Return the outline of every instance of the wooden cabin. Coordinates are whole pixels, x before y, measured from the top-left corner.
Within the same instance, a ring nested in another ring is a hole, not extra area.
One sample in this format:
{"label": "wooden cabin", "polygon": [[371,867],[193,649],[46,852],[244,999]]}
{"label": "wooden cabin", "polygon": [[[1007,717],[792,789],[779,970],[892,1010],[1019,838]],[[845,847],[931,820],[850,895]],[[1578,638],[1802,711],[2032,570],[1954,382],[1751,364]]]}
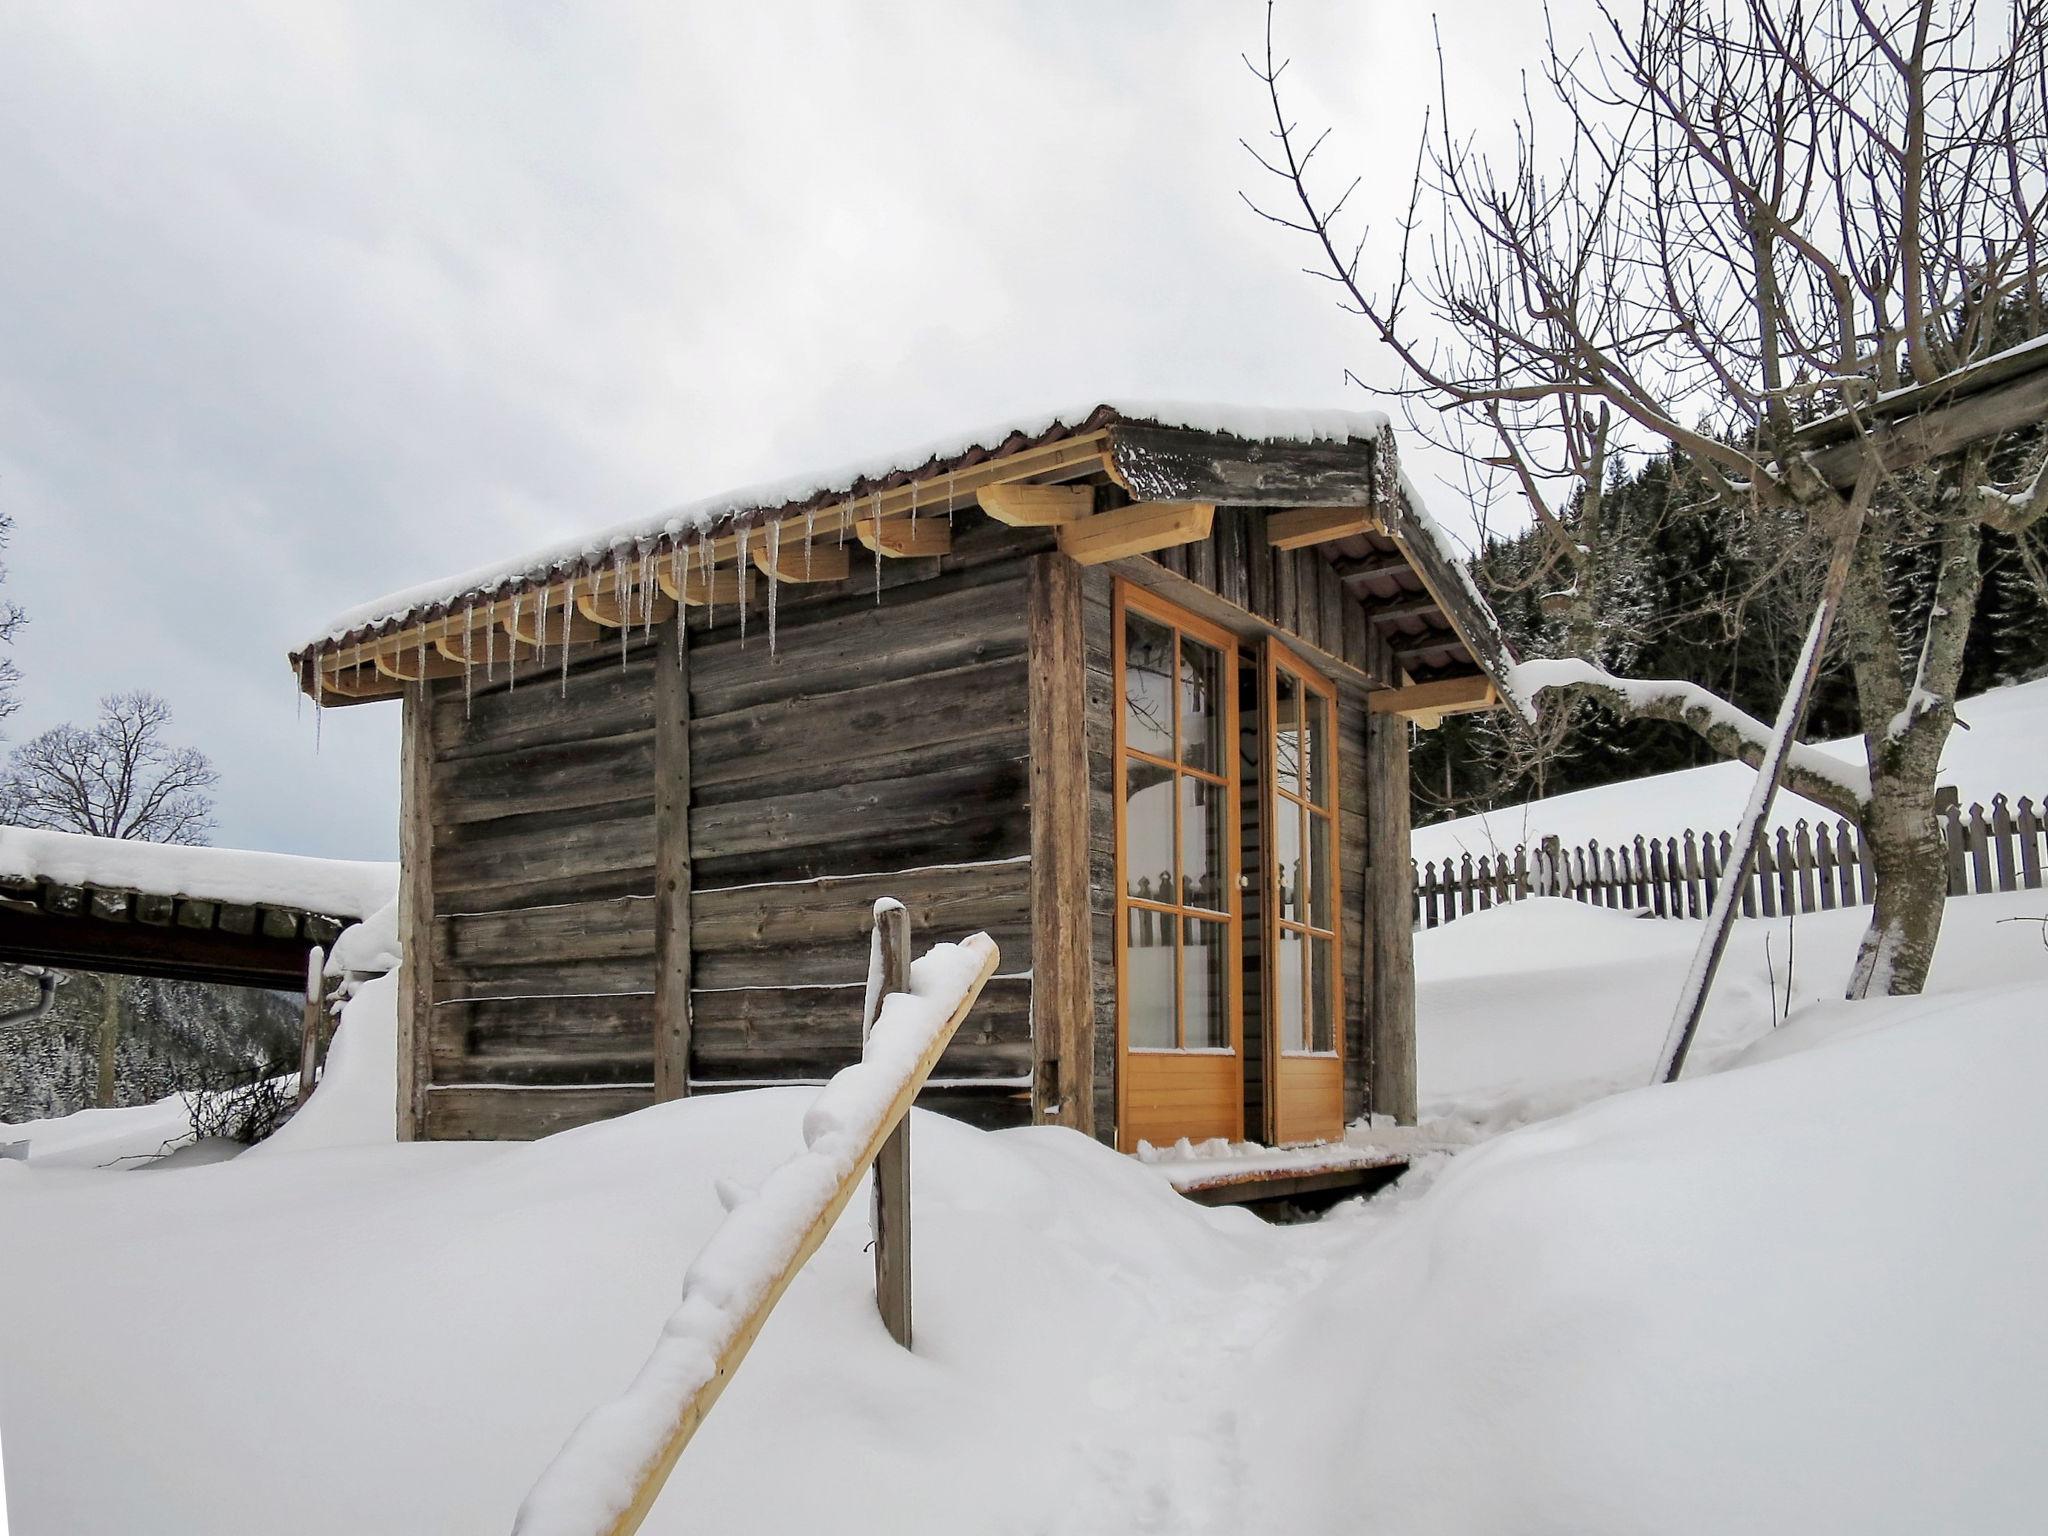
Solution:
{"label": "wooden cabin", "polygon": [[400,1134],[417,1138],[527,1138],[685,1094],[820,1080],[857,1056],[872,900],[900,897],[924,941],[987,929],[1004,960],[923,1101],[979,1124],[1063,1123],[1124,1149],[1217,1137],[1292,1144],[1328,1139],[1366,1110],[1414,1117],[1407,723],[1495,705],[1506,690],[1493,620],[1398,472],[1392,433],[1376,414],[1102,406],[704,503],[366,606],[293,655],[299,684],[325,706],[393,699],[403,711]]}

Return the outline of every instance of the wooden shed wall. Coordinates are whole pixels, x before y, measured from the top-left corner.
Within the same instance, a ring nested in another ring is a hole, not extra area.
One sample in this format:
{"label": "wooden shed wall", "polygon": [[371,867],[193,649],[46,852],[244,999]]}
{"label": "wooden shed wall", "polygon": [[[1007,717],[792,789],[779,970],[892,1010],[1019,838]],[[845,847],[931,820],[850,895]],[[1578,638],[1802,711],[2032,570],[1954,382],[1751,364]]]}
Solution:
{"label": "wooden shed wall", "polygon": [[[817,589],[785,585],[777,595],[777,644],[768,646],[765,580],[756,584],[743,643],[736,610],[688,611],[684,666],[688,704],[691,1010],[687,1074],[690,1091],[823,1077],[857,1057],[871,901],[885,893],[906,901],[919,934],[935,939],[987,928],[1006,961],[943,1063],[926,1102],[989,1125],[1029,1119],[1031,966],[1025,576],[1035,542],[965,518],[951,556],[883,563],[878,603],[873,565],[856,549],[853,580]],[[420,1110],[428,1137],[531,1136],[652,1101],[656,978],[656,647],[675,643],[668,626],[620,651],[613,637],[574,654],[565,678],[554,663],[523,668],[517,685],[433,684],[425,782],[433,967]]]}

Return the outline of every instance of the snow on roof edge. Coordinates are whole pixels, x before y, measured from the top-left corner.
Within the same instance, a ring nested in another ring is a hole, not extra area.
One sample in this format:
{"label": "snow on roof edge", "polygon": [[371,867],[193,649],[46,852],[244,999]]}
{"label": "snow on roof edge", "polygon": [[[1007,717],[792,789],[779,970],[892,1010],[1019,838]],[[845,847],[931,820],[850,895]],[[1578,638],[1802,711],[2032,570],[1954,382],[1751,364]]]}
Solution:
{"label": "snow on roof edge", "polygon": [[47,829],[0,827],[0,877],[244,905],[286,908],[340,918],[362,919],[392,901],[397,888],[398,866],[392,863],[338,860],[260,851],[115,839]]}
{"label": "snow on roof edge", "polygon": [[1410,517],[1429,538],[1460,584],[1470,604],[1489,630],[1483,641],[1490,644],[1499,661],[1498,674],[1477,651],[1482,637],[1462,636],[1483,671],[1494,677],[1511,707],[1530,725],[1536,724],[1537,712],[1533,696],[1523,687],[1517,674],[1518,660],[1492,608],[1472,577],[1467,558],[1431,513],[1417,488],[1403,469],[1400,474],[1400,488]]}
{"label": "snow on roof edge", "polygon": [[395,591],[343,612],[293,652],[294,658],[429,607],[484,595],[509,582],[546,574],[626,548],[639,548],[704,530],[746,513],[779,509],[835,493],[848,493],[861,484],[982,450],[993,452],[1012,437],[1045,438],[1063,428],[1073,434],[1113,422],[1218,433],[1261,442],[1371,441],[1390,425],[1385,412],[1318,408],[1260,408],[1217,403],[1125,400],[1005,421],[887,454],[742,487],[541,546],[522,555]]}

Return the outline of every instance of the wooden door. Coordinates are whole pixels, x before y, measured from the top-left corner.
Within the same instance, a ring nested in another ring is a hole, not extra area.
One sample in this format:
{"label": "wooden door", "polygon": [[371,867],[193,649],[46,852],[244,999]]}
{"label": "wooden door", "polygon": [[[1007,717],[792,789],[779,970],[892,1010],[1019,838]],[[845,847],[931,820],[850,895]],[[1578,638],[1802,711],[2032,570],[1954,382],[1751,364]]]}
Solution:
{"label": "wooden door", "polygon": [[1342,1006],[1335,688],[1285,647],[1268,639],[1263,654],[1262,842],[1263,864],[1261,955],[1265,987],[1263,1052],[1267,1141],[1274,1146],[1337,1139],[1343,1131],[1341,1033]]}
{"label": "wooden door", "polygon": [[1141,589],[1118,582],[1114,604],[1118,1107],[1118,1147],[1243,1136],[1242,973],[1236,639],[1231,634]]}

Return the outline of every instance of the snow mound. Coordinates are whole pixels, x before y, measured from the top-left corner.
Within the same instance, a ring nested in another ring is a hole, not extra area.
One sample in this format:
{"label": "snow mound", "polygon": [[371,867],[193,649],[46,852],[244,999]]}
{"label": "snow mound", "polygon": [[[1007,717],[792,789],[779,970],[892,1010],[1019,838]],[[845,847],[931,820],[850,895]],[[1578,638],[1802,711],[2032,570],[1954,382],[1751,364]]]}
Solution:
{"label": "snow mound", "polygon": [[1288,1412],[1250,1415],[1247,1464],[1289,1469],[1263,1481],[1253,1531],[1336,1530],[1344,1513],[1401,1533],[1500,1531],[1642,1532],[2023,1530],[2037,1528],[2048,1479],[2040,1454],[2048,1328],[2037,1294],[2048,1257],[2048,1141],[2035,1100],[2048,1060],[2041,984],[1894,1005],[1883,1024],[1677,1086],[1633,1092],[1455,1159],[1433,1188],[1351,1253],[1285,1320],[1241,1393],[1245,1403],[1288,1403]]}

